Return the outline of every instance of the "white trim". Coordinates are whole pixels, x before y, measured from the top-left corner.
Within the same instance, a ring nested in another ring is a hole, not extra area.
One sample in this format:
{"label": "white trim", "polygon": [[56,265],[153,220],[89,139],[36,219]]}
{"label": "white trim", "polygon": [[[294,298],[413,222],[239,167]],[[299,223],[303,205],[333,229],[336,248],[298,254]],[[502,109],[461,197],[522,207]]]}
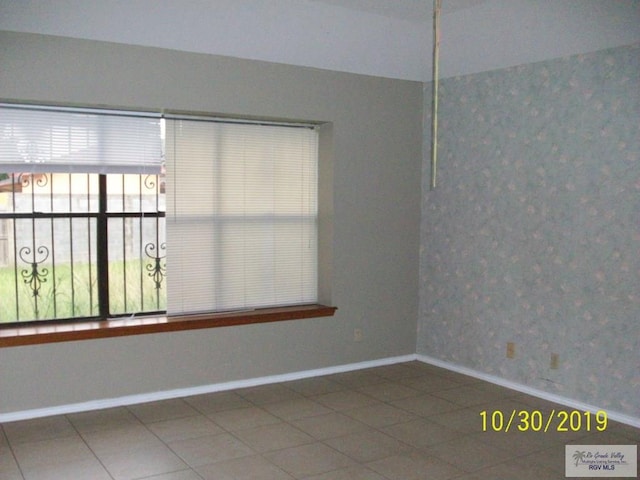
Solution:
{"label": "white trim", "polygon": [[229,124],[258,125],[263,126],[274,126],[294,128],[300,128],[315,129],[319,127],[319,123],[299,122],[292,122],[273,120],[238,117],[223,117],[212,115],[164,112],[162,116],[163,119],[172,120],[200,121],[207,122]]}
{"label": "white trim", "polygon": [[170,399],[237,389],[327,375],[412,361],[416,360],[416,354],[399,356],[323,368],[227,382],[186,388],[141,394],[63,405],[52,407],[27,410],[0,414],[0,423],[89,411],[137,404]]}
{"label": "white trim", "polygon": [[40,111],[48,111],[70,113],[79,113],[103,115],[108,115],[150,118],[156,119],[161,118],[160,112],[146,111],[147,112],[116,109],[112,109],[85,107],[78,107],[34,104],[28,103],[10,103],[0,102],[0,108]]}
{"label": "white trim", "polygon": [[413,361],[417,361],[467,375],[523,393],[580,410],[591,411],[605,410],[611,419],[640,429],[640,418],[631,416],[550,393],[499,377],[423,355],[410,354],[405,355],[323,368],[221,383],[185,388],[90,401],[86,402],[0,414],[0,423],[96,410],[191,396],[296,380]]}
{"label": "white trim", "polygon": [[576,409],[594,412],[599,410],[603,410],[607,412],[607,416],[612,420],[638,428],[640,428],[640,418],[624,414],[551,393],[521,384],[496,376],[477,371],[472,369],[454,364],[431,357],[418,354],[415,360],[425,363],[470,376],[523,393]]}

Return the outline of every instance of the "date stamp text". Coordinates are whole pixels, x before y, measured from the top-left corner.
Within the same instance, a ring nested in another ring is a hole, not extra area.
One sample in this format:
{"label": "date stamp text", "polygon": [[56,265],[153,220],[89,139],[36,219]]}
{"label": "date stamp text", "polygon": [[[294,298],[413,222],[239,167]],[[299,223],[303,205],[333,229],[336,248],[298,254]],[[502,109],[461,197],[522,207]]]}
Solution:
{"label": "date stamp text", "polygon": [[594,412],[574,410],[570,411],[564,410],[553,410],[549,412],[521,410],[515,409],[509,412],[498,410],[490,411],[484,410],[480,412],[482,431],[507,432],[514,430],[525,432],[529,431],[546,433],[550,431],[560,432],[597,431],[602,432],[606,430],[608,420],[606,411],[601,410]]}

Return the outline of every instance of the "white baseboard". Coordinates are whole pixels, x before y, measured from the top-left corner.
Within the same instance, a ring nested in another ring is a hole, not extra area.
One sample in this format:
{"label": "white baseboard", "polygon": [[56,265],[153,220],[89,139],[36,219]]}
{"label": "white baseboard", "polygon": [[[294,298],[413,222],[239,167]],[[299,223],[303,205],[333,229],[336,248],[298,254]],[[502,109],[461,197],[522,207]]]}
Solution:
{"label": "white baseboard", "polygon": [[638,428],[640,428],[640,418],[635,417],[610,410],[565,397],[557,395],[524,385],[499,377],[447,362],[427,356],[417,354],[415,360],[467,375],[523,393],[579,410],[595,412],[600,410],[607,411],[607,417],[612,420]]}
{"label": "white baseboard", "polygon": [[103,409],[184,397],[201,394],[211,393],[295,380],[407,362],[415,360],[467,375],[523,393],[567,406],[574,409],[589,411],[605,410],[611,419],[640,429],[640,418],[631,416],[568,398],[553,394],[499,377],[423,355],[410,354],[406,355],[323,368],[207,385],[96,400],[85,402],[42,408],[0,414],[0,423]]}
{"label": "white baseboard", "polygon": [[416,354],[406,355],[316,369],[289,373],[207,385],[155,392],[69,404],[0,414],[0,423],[81,412],[110,408],[184,397],[201,394],[218,392],[237,389],[327,375],[412,361],[416,360]]}

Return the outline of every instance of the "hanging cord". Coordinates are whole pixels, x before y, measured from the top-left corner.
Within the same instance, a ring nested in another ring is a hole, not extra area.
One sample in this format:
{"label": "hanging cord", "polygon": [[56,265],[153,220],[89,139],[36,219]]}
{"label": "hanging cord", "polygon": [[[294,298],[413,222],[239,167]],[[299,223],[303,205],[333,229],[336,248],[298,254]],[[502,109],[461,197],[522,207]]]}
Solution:
{"label": "hanging cord", "polygon": [[432,190],[436,188],[437,170],[437,148],[438,144],[437,139],[438,121],[437,117],[438,113],[438,89],[439,67],[440,28],[441,0],[434,0],[433,15],[433,69],[432,92],[432,123],[431,154],[431,180],[430,185]]}

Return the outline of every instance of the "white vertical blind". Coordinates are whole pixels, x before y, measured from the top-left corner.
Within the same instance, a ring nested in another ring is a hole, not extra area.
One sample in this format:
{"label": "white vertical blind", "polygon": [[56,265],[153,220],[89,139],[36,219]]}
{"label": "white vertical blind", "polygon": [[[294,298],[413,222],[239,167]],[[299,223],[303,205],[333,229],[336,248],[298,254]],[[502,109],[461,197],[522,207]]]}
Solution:
{"label": "white vertical blind", "polygon": [[233,123],[168,118],[166,127],[168,283],[168,314],[180,314],[311,303],[317,302],[317,133],[314,129],[293,126]]}
{"label": "white vertical blind", "polygon": [[122,173],[155,174],[160,173],[162,162],[162,142],[160,132],[160,119],[130,112],[51,108],[0,104],[0,172],[43,173]]}

